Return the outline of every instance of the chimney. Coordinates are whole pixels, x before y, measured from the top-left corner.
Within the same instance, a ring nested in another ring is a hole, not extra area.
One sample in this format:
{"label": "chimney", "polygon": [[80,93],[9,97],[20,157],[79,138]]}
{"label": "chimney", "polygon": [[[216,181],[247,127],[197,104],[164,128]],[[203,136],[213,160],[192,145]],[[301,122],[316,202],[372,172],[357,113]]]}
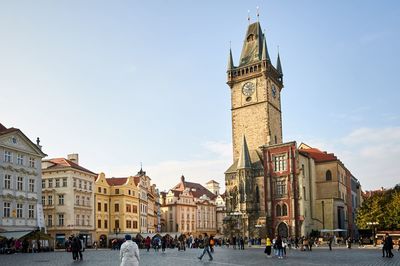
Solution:
{"label": "chimney", "polygon": [[68,157],[67,159],[73,162],[78,165],[79,165],[79,156],[76,152],[75,154],[70,154],[66,157]]}

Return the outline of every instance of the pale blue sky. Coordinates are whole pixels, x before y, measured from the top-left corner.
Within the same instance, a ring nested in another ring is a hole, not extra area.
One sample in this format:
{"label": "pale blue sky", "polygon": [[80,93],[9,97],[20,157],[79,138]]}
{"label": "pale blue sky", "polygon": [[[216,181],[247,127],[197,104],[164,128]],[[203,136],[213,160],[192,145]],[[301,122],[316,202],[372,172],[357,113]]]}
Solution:
{"label": "pale blue sky", "polygon": [[143,161],[143,167],[162,191],[177,183],[182,172],[189,180],[204,183],[212,178],[224,184],[223,173],[231,162],[231,137],[230,92],[226,83],[226,66],[230,40],[235,63],[239,58],[242,44],[247,25],[247,9],[255,21],[256,6],[260,6],[260,22],[266,33],[270,56],[275,63],[279,44],[284,74],[285,87],[282,96],[284,141],[296,140],[336,154],[360,181],[365,189],[392,186],[400,182],[398,158],[400,154],[399,70],[400,54],[400,4],[395,1],[143,1],[4,1],[0,2],[0,122],[9,127],[13,126],[22,129],[32,140],[40,135],[44,150],[50,157],[61,157],[73,152],[79,153],[81,164],[95,172],[105,172],[108,177],[135,174]]}

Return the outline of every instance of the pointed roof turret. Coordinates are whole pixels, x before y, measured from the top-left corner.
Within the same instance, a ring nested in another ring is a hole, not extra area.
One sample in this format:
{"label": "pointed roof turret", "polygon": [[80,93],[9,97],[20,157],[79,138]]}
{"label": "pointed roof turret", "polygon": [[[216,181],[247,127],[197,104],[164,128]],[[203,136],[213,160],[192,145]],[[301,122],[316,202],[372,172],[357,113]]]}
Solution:
{"label": "pointed roof turret", "polygon": [[263,34],[263,43],[262,58],[263,62],[265,60],[270,62],[271,61],[269,56],[266,40],[265,34]]}
{"label": "pointed roof turret", "polygon": [[280,77],[283,77],[282,67],[281,64],[279,52],[278,51],[277,63],[277,67],[276,67],[278,72],[280,75]]}
{"label": "pointed roof turret", "polygon": [[242,148],[240,152],[237,167],[237,169],[251,168],[251,162],[250,155],[247,144],[246,140],[245,135],[243,135],[242,146]]}
{"label": "pointed roof turret", "polygon": [[234,66],[232,54],[232,50],[230,48],[229,52],[228,63],[227,67],[227,71],[233,70],[234,68]]}

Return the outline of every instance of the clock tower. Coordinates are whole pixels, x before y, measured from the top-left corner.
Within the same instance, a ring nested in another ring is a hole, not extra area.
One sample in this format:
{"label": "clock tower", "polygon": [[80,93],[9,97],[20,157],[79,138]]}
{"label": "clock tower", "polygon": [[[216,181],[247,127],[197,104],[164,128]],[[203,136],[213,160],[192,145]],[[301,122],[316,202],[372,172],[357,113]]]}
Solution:
{"label": "clock tower", "polygon": [[235,66],[231,49],[229,53],[227,71],[227,82],[231,91],[233,159],[232,165],[225,172],[227,219],[224,219],[226,231],[232,234],[239,234],[249,237],[254,237],[262,232],[260,230],[266,230],[267,220],[267,193],[263,154],[260,147],[282,143],[281,93],[283,86],[283,75],[279,55],[276,66],[272,64],[269,56],[265,34],[261,30],[260,22],[249,24],[245,37],[239,63]]}
{"label": "clock tower", "polygon": [[281,91],[283,87],[283,75],[281,67],[279,55],[276,67],[271,63],[268,51],[265,34],[263,33],[259,21],[249,25],[245,37],[239,63],[237,66],[234,65],[231,50],[229,54],[227,74],[227,83],[231,90],[232,133],[233,147],[233,161],[237,160],[241,149],[243,135],[245,134],[249,150],[257,150],[261,145],[278,144],[282,142]]}

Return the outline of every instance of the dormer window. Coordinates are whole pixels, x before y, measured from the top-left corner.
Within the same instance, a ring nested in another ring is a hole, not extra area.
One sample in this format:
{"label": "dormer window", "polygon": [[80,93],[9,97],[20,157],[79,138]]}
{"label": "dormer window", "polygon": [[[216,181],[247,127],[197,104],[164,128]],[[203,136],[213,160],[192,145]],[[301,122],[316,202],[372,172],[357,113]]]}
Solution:
{"label": "dormer window", "polygon": [[17,144],[17,140],[16,137],[12,137],[12,139],[11,139],[13,144]]}
{"label": "dormer window", "polygon": [[250,34],[247,38],[247,42],[253,41],[255,38],[254,34]]}

